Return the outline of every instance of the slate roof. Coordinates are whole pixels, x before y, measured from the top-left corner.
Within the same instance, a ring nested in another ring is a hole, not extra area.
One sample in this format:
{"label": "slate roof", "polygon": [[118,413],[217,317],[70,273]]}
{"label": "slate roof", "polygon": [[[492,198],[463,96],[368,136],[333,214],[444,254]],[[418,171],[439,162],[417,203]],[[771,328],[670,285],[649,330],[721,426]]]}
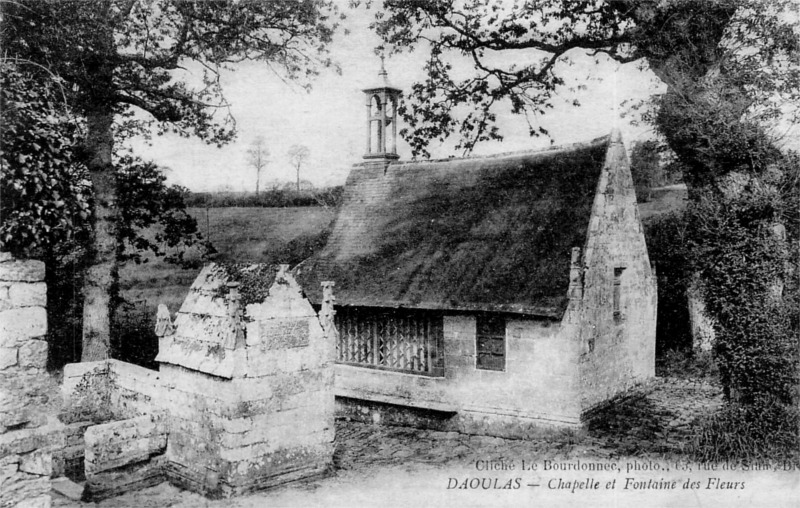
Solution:
{"label": "slate roof", "polygon": [[589,142],[549,149],[479,157],[420,162],[391,163],[386,169],[367,162],[354,167],[348,178],[343,202],[327,245],[319,253],[297,266],[293,272],[314,304],[321,299],[320,281],[333,280],[337,305],[508,312],[543,316],[560,317],[566,307],[571,247],[584,247],[594,197],[611,137],[607,136]]}

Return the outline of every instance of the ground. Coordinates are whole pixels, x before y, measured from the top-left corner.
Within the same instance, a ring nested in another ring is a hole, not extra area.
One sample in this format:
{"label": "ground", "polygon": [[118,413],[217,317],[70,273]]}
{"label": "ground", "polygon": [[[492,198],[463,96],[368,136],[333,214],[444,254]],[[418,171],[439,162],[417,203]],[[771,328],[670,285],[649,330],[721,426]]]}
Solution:
{"label": "ground", "polygon": [[[590,426],[584,434],[558,433],[547,439],[525,441],[466,435],[400,427],[383,426],[340,420],[336,424],[336,446],[333,471],[326,477],[301,481],[274,489],[228,500],[210,500],[165,484],[100,502],[98,507],[191,507],[200,506],[234,508],[270,506],[373,506],[379,498],[382,505],[421,506],[437,498],[443,504],[454,504],[456,500],[445,496],[467,494],[457,489],[448,489],[466,478],[487,475],[476,471],[476,461],[500,459],[521,466],[521,462],[566,461],[595,459],[646,464],[651,460],[667,465],[686,458],[685,449],[689,444],[699,419],[715,411],[722,403],[721,389],[716,382],[708,379],[667,377],[655,379],[638,397],[617,405],[605,413],[602,421]],[[482,504],[493,501],[484,490],[463,499],[457,504]],[[88,506],[54,493],[54,507]],[[517,472],[495,471],[489,474],[503,482],[512,477],[536,477]],[[513,505],[517,498],[507,498]]]}

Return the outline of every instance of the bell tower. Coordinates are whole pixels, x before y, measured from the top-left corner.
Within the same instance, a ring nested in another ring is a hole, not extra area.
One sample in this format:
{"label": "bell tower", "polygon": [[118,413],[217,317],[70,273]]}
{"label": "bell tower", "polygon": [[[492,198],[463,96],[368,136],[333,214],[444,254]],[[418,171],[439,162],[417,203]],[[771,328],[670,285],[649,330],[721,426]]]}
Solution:
{"label": "bell tower", "polygon": [[396,139],[397,135],[397,108],[401,90],[392,86],[389,82],[387,73],[384,67],[384,57],[381,55],[381,69],[379,73],[379,83],[363,90],[366,97],[367,123],[366,151],[364,159],[381,159],[386,161],[398,159]]}

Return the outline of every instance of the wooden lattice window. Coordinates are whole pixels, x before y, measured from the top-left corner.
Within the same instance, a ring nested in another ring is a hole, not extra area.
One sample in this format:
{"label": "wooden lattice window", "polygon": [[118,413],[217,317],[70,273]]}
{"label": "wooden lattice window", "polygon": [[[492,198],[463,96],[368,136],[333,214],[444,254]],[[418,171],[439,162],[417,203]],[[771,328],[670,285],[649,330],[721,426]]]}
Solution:
{"label": "wooden lattice window", "polygon": [[336,362],[367,367],[434,376],[443,376],[443,320],[441,314],[427,311],[400,309],[374,309],[362,307],[338,307],[335,317],[335,323],[338,333],[336,348]]}
{"label": "wooden lattice window", "polygon": [[505,370],[506,330],[506,325],[505,318],[498,316],[493,316],[479,315],[476,319],[476,365],[477,369],[502,371]]}

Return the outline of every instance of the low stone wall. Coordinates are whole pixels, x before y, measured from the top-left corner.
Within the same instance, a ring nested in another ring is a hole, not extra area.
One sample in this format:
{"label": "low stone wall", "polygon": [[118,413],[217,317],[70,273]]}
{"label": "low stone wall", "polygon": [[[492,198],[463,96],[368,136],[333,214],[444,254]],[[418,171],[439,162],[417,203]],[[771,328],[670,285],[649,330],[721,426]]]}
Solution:
{"label": "low stone wall", "polygon": [[85,461],[86,489],[83,496],[87,499],[97,500],[158,484],[165,480],[164,457],[168,434],[166,420],[162,412],[88,427],[85,433]]}
{"label": "low stone wall", "polygon": [[7,253],[0,253],[0,387],[0,504],[1,508],[18,506],[33,507],[50,507],[50,477],[53,470],[53,451],[64,447],[63,424],[48,416],[43,407],[48,401],[50,378],[46,372],[47,350],[45,335],[47,331],[45,271],[44,264],[38,261],[15,260]]}
{"label": "low stone wall", "polygon": [[62,387],[65,401],[63,419],[69,424],[70,436],[64,462],[80,460],[85,449],[86,498],[99,499],[168,479],[173,484],[213,497],[227,497],[326,472],[332,462],[334,429],[333,342],[329,341],[317,315],[285,268],[278,272],[265,300],[240,307],[236,289],[224,295],[225,272],[211,265],[202,271],[173,324],[167,312],[160,315],[159,372],[113,360],[66,365]]}
{"label": "low stone wall", "polygon": [[61,389],[64,404],[59,418],[65,423],[65,446],[57,451],[55,455],[58,462],[63,464],[65,473],[72,478],[81,478],[85,476],[84,461],[86,445],[84,437],[86,430],[93,426],[127,419],[153,413],[163,406],[164,387],[161,383],[159,373],[142,367],[115,360],[100,361],[69,364],[64,367]]}
{"label": "low stone wall", "polygon": [[[315,333],[313,347],[288,350],[285,355],[273,354],[269,363],[252,356],[253,366],[260,365],[266,370],[253,378],[229,380],[171,365],[164,365],[161,373],[115,360],[70,364],[65,367],[63,385],[65,408],[62,417],[67,423],[67,446],[58,453],[68,468],[84,465],[87,484],[86,498],[96,500],[141,488],[166,479],[182,487],[214,497],[229,496],[289,481],[325,471],[332,457],[333,419],[332,367],[325,354],[325,344],[320,342],[320,330]],[[159,413],[169,456],[157,454],[145,460],[139,452],[149,440],[147,421]],[[132,429],[120,434],[119,429]]]}
{"label": "low stone wall", "polygon": [[109,372],[118,362],[114,360],[69,364],[64,366],[61,390],[64,402],[60,419],[68,424],[87,422],[97,424],[115,419],[115,411],[111,404],[111,388]]}
{"label": "low stone wall", "polygon": [[164,404],[164,386],[159,372],[117,360],[105,360],[65,365],[61,389],[64,401],[61,419],[68,423],[87,421],[98,423],[131,418],[154,412]]}

